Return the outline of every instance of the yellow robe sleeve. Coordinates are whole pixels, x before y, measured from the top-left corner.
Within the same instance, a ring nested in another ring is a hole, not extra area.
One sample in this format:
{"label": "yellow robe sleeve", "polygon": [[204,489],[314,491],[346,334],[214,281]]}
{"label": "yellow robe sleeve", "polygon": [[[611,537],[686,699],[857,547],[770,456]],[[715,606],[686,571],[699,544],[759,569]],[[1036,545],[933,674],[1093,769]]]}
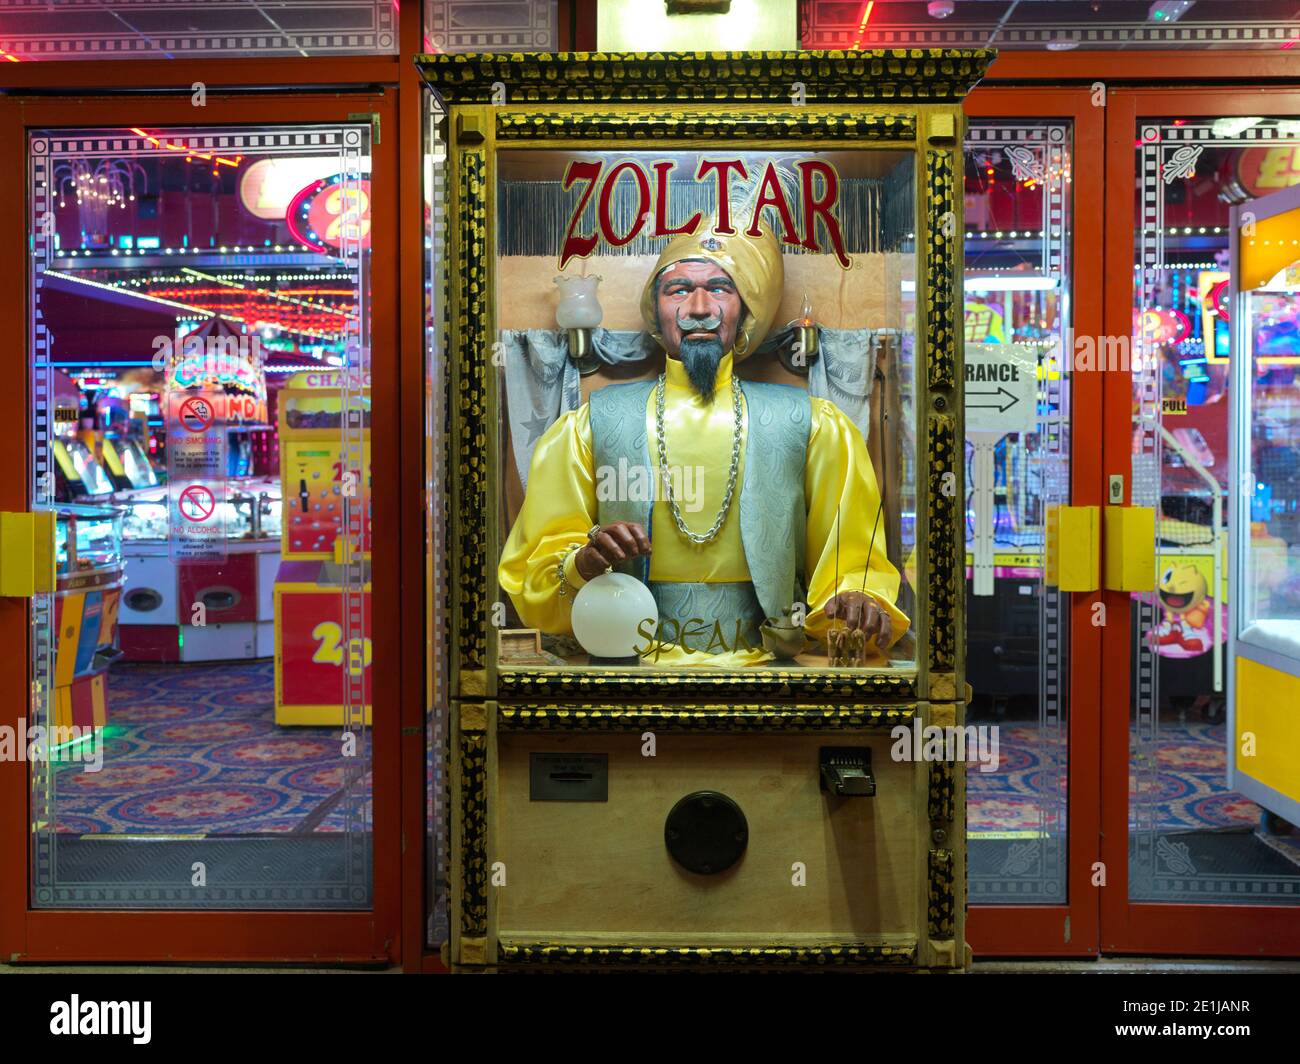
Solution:
{"label": "yellow robe sleeve", "polygon": [[570,613],[574,596],[583,583],[570,556],[565,567],[569,593],[561,597],[557,567],[571,546],[585,544],[588,530],[597,522],[597,502],[588,405],[584,403],[579,409],[562,415],[541,437],[531,457],[527,489],[522,507],[505,545],[498,571],[499,586],[507,593],[525,625],[552,634],[572,634]]}
{"label": "yellow robe sleeve", "polygon": [[[804,623],[810,635],[824,640],[830,623],[823,610],[832,595],[846,591],[864,591],[889,613],[893,627],[891,646],[909,628],[909,619],[893,604],[899,589],[899,574],[887,557],[883,513],[872,544],[872,532],[881,498],[876,478],[862,435],[844,413],[828,399],[812,398],[812,419],[805,474],[805,499],[807,507],[806,573],[810,574],[808,581],[809,612]],[[837,516],[839,521],[837,566]]]}

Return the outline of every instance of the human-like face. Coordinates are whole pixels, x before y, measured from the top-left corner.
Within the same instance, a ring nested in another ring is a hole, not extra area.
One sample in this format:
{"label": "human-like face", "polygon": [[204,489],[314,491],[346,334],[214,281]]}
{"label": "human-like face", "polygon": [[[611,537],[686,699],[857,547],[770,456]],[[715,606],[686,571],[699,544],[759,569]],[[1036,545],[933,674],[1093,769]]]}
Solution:
{"label": "human-like face", "polygon": [[744,309],[743,301],[733,281],[722,268],[712,262],[687,260],[673,264],[660,275],[657,296],[658,319],[664,345],[671,357],[680,358],[683,340],[694,341],[717,340],[725,353],[732,350]]}

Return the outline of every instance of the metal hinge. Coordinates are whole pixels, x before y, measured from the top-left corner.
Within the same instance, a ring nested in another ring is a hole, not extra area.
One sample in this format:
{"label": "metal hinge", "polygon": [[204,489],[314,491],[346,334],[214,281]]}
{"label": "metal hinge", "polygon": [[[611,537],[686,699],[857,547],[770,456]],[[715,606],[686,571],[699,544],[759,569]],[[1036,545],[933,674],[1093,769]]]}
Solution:
{"label": "metal hinge", "polygon": [[360,121],[369,122],[372,128],[372,145],[378,145],[381,141],[381,117],[379,113],[371,112],[359,112],[357,113],[349,113],[347,117],[349,121]]}

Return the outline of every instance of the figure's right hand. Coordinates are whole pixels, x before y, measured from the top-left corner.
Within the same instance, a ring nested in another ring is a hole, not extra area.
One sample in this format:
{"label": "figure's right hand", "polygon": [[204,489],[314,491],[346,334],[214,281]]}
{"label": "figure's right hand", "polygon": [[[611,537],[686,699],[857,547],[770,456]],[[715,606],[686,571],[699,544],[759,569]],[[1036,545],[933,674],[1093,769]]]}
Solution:
{"label": "figure's right hand", "polygon": [[602,527],[601,531],[585,546],[575,556],[575,568],[584,581],[590,581],[612,566],[636,557],[647,556],[651,553],[650,539],[642,526],[631,522],[615,522]]}

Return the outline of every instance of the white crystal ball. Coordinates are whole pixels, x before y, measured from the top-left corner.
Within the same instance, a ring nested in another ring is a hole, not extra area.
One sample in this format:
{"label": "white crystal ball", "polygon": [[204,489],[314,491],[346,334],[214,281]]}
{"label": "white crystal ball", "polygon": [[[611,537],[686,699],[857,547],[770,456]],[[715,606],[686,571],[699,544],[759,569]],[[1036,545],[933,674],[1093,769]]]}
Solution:
{"label": "white crystal ball", "polygon": [[571,620],[575,638],[590,656],[613,658],[634,656],[639,646],[643,651],[652,640],[658,624],[657,604],[649,588],[635,577],[622,573],[610,572],[598,576],[584,585],[578,592],[571,611]]}

